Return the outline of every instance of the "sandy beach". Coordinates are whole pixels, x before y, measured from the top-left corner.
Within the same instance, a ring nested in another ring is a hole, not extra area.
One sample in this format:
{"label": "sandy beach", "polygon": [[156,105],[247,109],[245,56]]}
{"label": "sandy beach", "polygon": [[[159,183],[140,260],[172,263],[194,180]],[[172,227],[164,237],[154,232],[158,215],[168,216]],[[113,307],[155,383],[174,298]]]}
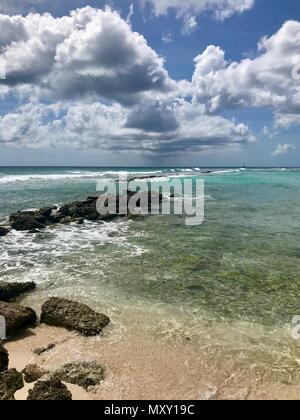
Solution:
{"label": "sandy beach", "polygon": [[[35,364],[52,372],[66,363],[97,361],[105,370],[105,380],[99,385],[85,390],[77,386],[67,384],[74,400],[115,400],[134,399],[196,400],[231,399],[237,400],[256,399],[299,399],[300,387],[295,378],[289,377],[289,369],[276,371],[276,365],[272,373],[268,367],[259,364],[254,355],[253,363],[242,359],[250,356],[241,342],[238,350],[232,351],[217,343],[221,331],[214,331],[216,342],[209,342],[207,325],[199,323],[199,330],[193,335],[190,330],[176,329],[176,315],[168,319],[166,311],[163,318],[155,319],[155,314],[150,311],[141,319],[141,313],[127,313],[125,322],[116,314],[113,323],[105,329],[102,336],[89,338],[63,329],[41,325],[4,343],[10,355],[10,367],[21,371],[27,364]],[[18,401],[26,399],[28,390],[35,384],[27,385],[15,394]],[[34,354],[34,349],[48,346],[55,343],[55,348],[39,356]],[[151,324],[146,322],[151,318]]]}

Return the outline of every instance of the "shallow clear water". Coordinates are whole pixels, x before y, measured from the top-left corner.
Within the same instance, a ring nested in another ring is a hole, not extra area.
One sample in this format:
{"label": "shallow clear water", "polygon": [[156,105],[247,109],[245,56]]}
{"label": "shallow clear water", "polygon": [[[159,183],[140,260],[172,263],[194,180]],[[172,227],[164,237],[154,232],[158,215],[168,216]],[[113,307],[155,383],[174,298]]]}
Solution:
{"label": "shallow clear water", "polygon": [[[265,351],[266,343],[262,338],[261,328],[279,332],[267,342],[271,353],[279,343],[292,355],[299,352],[298,343],[288,339],[287,329],[293,316],[300,315],[299,295],[300,289],[300,222],[299,218],[300,198],[300,169],[215,170],[207,175],[196,169],[128,169],[132,173],[151,173],[198,177],[205,180],[205,222],[202,226],[187,227],[182,216],[152,216],[133,221],[121,220],[103,225],[91,223],[58,227],[36,235],[14,232],[0,241],[0,278],[9,281],[33,280],[39,284],[38,292],[26,299],[36,302],[51,294],[56,294],[84,300],[100,307],[112,304],[136,307],[158,307],[165,304],[171,314],[173,307],[189,314],[175,319],[186,330],[194,331],[198,321],[206,320],[217,332],[220,320],[228,326],[222,330],[224,343],[228,342],[228,332],[232,330],[232,343],[238,335],[247,335],[248,344],[254,341],[253,348],[257,352],[258,341],[262,346],[260,357]],[[88,194],[96,192],[96,180],[104,176],[116,176],[117,168],[1,168],[0,173],[0,218],[5,219],[11,211],[67,202],[76,199],[84,199]],[[249,327],[249,322],[257,328],[256,335]],[[217,336],[221,340],[220,330]]]}

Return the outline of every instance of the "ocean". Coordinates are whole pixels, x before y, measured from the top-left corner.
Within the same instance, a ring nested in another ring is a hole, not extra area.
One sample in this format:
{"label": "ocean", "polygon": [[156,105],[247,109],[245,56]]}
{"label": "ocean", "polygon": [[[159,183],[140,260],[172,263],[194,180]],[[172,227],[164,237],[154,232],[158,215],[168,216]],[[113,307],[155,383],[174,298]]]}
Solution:
{"label": "ocean", "polygon": [[268,169],[218,168],[201,169],[197,168],[9,168],[1,167],[0,172],[0,220],[4,222],[11,212],[55,204],[60,205],[74,200],[83,199],[96,191],[96,181],[106,176],[115,178],[120,171],[129,172],[131,176],[153,174],[192,179],[203,179],[205,183],[205,222],[198,226],[185,226],[183,215],[157,215],[134,220],[121,219],[101,225],[96,223],[75,224],[57,227],[38,234],[13,232],[0,240],[0,278],[6,281],[36,281],[38,290],[24,299],[26,303],[36,308],[49,296],[61,296],[79,300],[109,313],[116,320],[115,329],[124,334],[122,319],[139,319],[145,333],[180,343],[184,341],[194,346],[195,355],[204,344],[210,349],[208,358],[215,354],[216,362],[235,359],[237,372],[257,372],[271,380],[273,374],[283,382],[296,383],[299,379],[300,341],[291,336],[292,319],[300,314],[299,296],[300,292],[300,169],[278,168]]}

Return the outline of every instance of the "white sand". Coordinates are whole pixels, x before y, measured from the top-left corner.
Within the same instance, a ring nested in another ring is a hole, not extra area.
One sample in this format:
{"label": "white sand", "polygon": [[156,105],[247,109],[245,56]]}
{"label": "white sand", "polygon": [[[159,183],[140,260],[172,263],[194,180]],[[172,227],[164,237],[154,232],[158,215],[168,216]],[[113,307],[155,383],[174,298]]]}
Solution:
{"label": "white sand", "polygon": [[[64,330],[43,325],[33,330],[29,330],[26,334],[5,344],[10,356],[10,367],[16,367],[20,372],[28,363],[35,363],[51,371],[68,362],[81,361],[97,361],[106,368],[106,378],[103,383],[87,392],[79,387],[66,384],[72,393],[75,400],[90,399],[208,399],[300,399],[300,385],[285,384],[280,377],[265,381],[263,375],[259,375],[250,369],[240,370],[236,369],[236,361],[230,358],[226,359],[217,345],[214,349],[205,345],[196,349],[192,341],[185,336],[181,340],[165,339],[160,336],[155,336],[144,333],[138,320],[131,328],[118,329],[116,325],[108,328],[103,337],[87,338]],[[40,356],[34,355],[33,349],[46,346],[51,343],[56,343],[56,348]],[[26,399],[28,390],[33,384],[15,394],[18,400]]]}

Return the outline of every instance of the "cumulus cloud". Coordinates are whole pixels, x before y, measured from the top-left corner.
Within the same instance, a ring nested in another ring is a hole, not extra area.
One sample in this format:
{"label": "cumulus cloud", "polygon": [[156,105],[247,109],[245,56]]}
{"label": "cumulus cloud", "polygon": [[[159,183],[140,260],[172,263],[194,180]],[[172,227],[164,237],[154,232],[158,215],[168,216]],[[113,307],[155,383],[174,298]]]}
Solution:
{"label": "cumulus cloud", "polygon": [[131,128],[135,128],[150,132],[172,132],[178,129],[180,125],[176,118],[173,110],[169,108],[164,104],[157,102],[153,102],[155,103],[143,104],[138,106],[129,113],[126,123],[126,127]]}
{"label": "cumulus cloud", "polygon": [[[173,81],[165,69],[164,61],[148,44],[144,37],[134,31],[129,23],[109,8],[102,10],[87,7],[73,11],[69,16],[56,18],[48,14],[41,15],[33,13],[26,16],[0,15],[0,58],[5,61],[6,79],[0,81],[0,95],[11,93],[17,96],[20,106],[0,118],[0,143],[18,147],[70,146],[77,148],[95,148],[130,151],[148,154],[170,154],[236,148],[256,140],[248,125],[221,116],[222,110],[249,107],[270,107],[274,112],[277,128],[299,123],[300,97],[300,80],[292,76],[294,67],[299,64],[300,50],[300,22],[286,22],[280,30],[271,37],[261,39],[256,57],[244,59],[239,62],[229,62],[224,51],[218,46],[208,46],[204,52],[195,58],[195,70],[191,81]],[[236,2],[219,3],[234,6]]]}
{"label": "cumulus cloud", "polygon": [[252,59],[247,58],[239,62],[228,62],[225,58],[225,53],[220,47],[210,46],[195,59],[195,71],[192,82],[192,89],[195,93],[194,99],[200,103],[204,103],[208,112],[217,112],[223,109],[250,107],[269,107],[273,109],[279,114],[298,114],[300,110],[300,80],[292,77],[293,70],[300,58],[300,22],[288,21],[281,27],[279,31],[269,38],[263,38],[258,45],[258,54],[256,58]]}
{"label": "cumulus cloud", "polygon": [[272,154],[270,155],[276,157],[276,156],[280,156],[288,153],[289,151],[297,149],[296,148],[294,145],[290,144],[279,144]]}
{"label": "cumulus cloud", "polygon": [[4,34],[0,34],[0,45],[2,45],[2,56],[6,61],[7,74],[5,84],[12,86],[34,84],[39,87],[41,95],[46,95],[60,99],[93,94],[122,102],[135,102],[143,92],[155,91],[161,93],[172,89],[172,83],[164,66],[164,61],[153,49],[149,47],[144,37],[133,31],[128,23],[121,18],[119,14],[109,9],[103,10],[87,7],[72,12],[70,16],[55,18],[49,14],[40,15],[36,14],[30,14],[25,17],[12,17],[0,15],[0,24],[4,21],[5,29]]}
{"label": "cumulus cloud", "polygon": [[[147,154],[173,154],[192,151],[212,150],[216,148],[237,147],[254,140],[253,135],[247,126],[230,121],[222,117],[203,115],[199,109],[184,100],[180,100],[169,109],[167,104],[159,104],[142,105],[140,109],[136,108],[132,110],[119,104],[106,105],[98,102],[61,102],[49,105],[38,103],[28,103],[0,118],[0,142],[8,145],[26,147],[49,147],[67,146],[80,149],[93,148],[100,148],[104,150],[124,150]],[[158,115],[157,108],[165,111],[164,117]],[[138,118],[138,111],[142,115]]]}

